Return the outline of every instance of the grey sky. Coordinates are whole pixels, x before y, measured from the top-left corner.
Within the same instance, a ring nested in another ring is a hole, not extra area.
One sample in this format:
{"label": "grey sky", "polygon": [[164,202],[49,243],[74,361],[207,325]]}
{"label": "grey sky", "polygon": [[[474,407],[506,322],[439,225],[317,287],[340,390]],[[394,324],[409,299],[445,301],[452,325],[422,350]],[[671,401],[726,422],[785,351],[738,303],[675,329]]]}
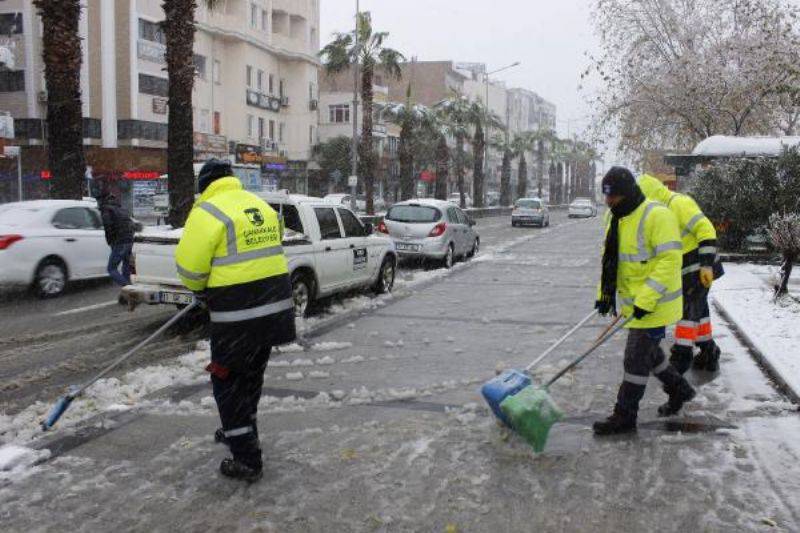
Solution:
{"label": "grey sky", "polygon": [[[360,0],[362,11],[372,11],[374,25],[379,30],[390,32],[389,44],[409,57],[416,55],[419,60],[451,60],[488,63],[489,70],[499,68],[515,61],[522,61],[520,66],[498,74],[498,78],[513,86],[529,88],[558,106],[559,134],[564,135],[585,128],[590,110],[585,101],[585,93],[578,92],[579,76],[587,64],[584,51],[596,49],[597,41],[590,23],[590,0],[498,0],[490,1],[468,0]],[[321,0],[321,41],[324,46],[334,31],[345,31],[353,25],[356,0]]]}

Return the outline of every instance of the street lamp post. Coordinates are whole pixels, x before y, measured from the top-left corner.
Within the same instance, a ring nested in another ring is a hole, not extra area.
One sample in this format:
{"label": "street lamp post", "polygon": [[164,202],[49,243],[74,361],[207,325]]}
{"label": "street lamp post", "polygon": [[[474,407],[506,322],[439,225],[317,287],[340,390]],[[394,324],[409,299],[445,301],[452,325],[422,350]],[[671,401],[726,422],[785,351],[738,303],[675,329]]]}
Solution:
{"label": "street lamp post", "polygon": [[[496,70],[485,73],[485,102],[487,115],[487,119],[490,115],[489,96],[489,76],[506,70],[517,66],[521,64],[520,60]],[[486,185],[488,182],[488,142],[485,142],[484,149],[484,162],[483,169],[484,179],[483,195],[485,199]],[[485,134],[486,139],[488,139],[488,119]]]}
{"label": "street lamp post", "polygon": [[356,0],[356,18],[354,38],[355,60],[353,64],[354,76],[353,103],[353,107],[351,115],[353,122],[353,127],[351,163],[352,167],[350,180],[351,198],[350,206],[352,210],[356,211],[357,204],[356,200],[357,190],[357,178],[358,174],[357,170],[358,158],[358,89],[359,67],[360,56],[359,49],[359,17],[360,13],[359,4],[359,0]]}

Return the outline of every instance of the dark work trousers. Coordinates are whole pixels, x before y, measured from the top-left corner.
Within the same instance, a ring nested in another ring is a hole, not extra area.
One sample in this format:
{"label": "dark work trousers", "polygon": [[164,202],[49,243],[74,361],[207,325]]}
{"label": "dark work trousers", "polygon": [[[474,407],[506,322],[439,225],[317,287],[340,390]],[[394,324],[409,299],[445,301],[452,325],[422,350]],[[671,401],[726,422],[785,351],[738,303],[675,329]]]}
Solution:
{"label": "dark work trousers", "polygon": [[257,409],[261,394],[265,372],[271,351],[271,346],[267,344],[259,345],[259,335],[251,329],[235,324],[212,324],[211,340],[212,362],[208,368],[211,374],[214,395],[222,423],[222,428],[227,439],[234,459],[256,469],[262,469],[262,458],[257,425]]}
{"label": "dark work trousers", "polygon": [[668,394],[677,387],[683,378],[678,373],[670,364],[659,345],[665,334],[665,327],[648,329],[629,329],[624,356],[624,374],[623,381],[619,389],[616,408],[623,415],[635,417],[638,413],[639,403],[643,397],[650,374],[654,374],[662,383],[665,390]]}

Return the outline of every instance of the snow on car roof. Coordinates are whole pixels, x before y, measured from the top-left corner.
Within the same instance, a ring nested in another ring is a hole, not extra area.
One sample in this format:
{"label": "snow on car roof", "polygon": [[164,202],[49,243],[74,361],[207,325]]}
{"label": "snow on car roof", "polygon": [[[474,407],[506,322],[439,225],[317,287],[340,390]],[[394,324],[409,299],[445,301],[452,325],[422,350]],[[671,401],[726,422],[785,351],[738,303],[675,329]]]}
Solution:
{"label": "snow on car roof", "polygon": [[416,204],[424,206],[443,207],[451,207],[453,204],[450,202],[443,200],[434,199],[428,198],[421,198],[417,199],[413,199],[395,203],[392,207],[396,206],[405,205],[409,205]]}
{"label": "snow on car roof", "polygon": [[785,148],[800,145],[800,137],[739,137],[716,135],[707,138],[696,145],[692,153],[694,156],[717,157],[737,157],[779,156]]}

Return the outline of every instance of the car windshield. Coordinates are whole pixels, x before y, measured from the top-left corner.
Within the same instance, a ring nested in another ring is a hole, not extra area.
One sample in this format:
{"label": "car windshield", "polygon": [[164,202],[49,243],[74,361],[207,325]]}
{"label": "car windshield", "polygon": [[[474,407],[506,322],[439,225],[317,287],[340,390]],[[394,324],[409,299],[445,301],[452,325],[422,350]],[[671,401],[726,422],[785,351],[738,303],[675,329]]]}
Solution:
{"label": "car windshield", "polygon": [[541,202],[538,200],[518,200],[515,206],[521,208],[534,209],[541,209]]}
{"label": "car windshield", "polygon": [[438,221],[441,217],[441,212],[434,207],[417,205],[400,205],[390,208],[385,219],[393,221],[411,223],[429,223]]}

